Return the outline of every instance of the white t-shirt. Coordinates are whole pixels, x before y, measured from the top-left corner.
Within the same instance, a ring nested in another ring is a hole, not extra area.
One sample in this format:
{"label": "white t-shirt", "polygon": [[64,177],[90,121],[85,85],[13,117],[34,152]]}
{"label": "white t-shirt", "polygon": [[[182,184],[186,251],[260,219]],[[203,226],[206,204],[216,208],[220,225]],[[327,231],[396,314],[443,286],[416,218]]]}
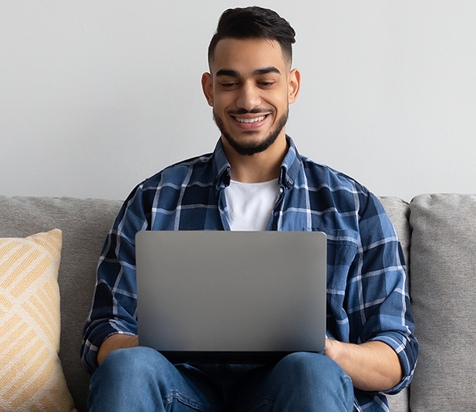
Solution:
{"label": "white t-shirt", "polygon": [[243,183],[232,180],[229,187],[226,188],[225,193],[230,220],[231,230],[242,231],[264,231],[269,220],[277,198],[280,192],[278,182],[278,178],[267,182],[257,183]]}

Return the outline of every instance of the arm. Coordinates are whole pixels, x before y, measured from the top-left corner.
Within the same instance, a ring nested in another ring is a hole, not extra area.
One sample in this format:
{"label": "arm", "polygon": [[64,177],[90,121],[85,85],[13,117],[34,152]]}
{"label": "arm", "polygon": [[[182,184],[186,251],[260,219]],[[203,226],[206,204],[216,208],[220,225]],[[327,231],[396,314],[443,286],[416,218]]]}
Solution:
{"label": "arm", "polygon": [[418,352],[418,344],[413,334],[414,327],[406,280],[406,270],[402,251],[393,227],[378,199],[363,190],[359,197],[358,230],[354,247],[350,239],[353,234],[351,230],[345,239],[328,237],[328,251],[339,265],[328,265],[328,319],[327,336],[334,340],[326,342],[326,354],[343,368],[352,379],[355,387],[365,392],[383,392],[387,394],[396,394],[411,382]]}
{"label": "arm", "polygon": [[[110,337],[117,335],[124,337],[137,335],[135,261],[135,234],[140,230],[145,230],[147,226],[146,205],[144,205],[144,197],[140,186],[135,189],[124,203],[108,235],[100,257],[97,272],[97,278],[92,307],[84,328],[81,355],[82,361],[89,373],[93,373],[99,364],[99,349],[103,349],[103,343]],[[101,360],[114,348],[106,345]],[[111,339],[110,344],[120,338]]]}
{"label": "arm", "polygon": [[326,339],[326,355],[338,363],[351,378],[353,382],[354,387],[365,391],[374,392],[389,390],[398,384],[402,378],[402,370],[398,356],[394,350],[386,344],[380,341],[371,341],[361,344],[344,343],[330,339]]}
{"label": "arm", "polygon": [[354,264],[354,270],[348,284],[347,301],[349,305],[346,310],[350,315],[351,339],[343,341],[353,343],[353,345],[331,342],[329,355],[344,368],[352,379],[356,388],[369,392],[396,393],[409,384],[413,376],[418,350],[418,344],[413,334],[414,326],[407,286],[407,279],[403,253],[393,226],[378,199],[370,193],[367,198],[361,197],[359,216],[360,243]]}

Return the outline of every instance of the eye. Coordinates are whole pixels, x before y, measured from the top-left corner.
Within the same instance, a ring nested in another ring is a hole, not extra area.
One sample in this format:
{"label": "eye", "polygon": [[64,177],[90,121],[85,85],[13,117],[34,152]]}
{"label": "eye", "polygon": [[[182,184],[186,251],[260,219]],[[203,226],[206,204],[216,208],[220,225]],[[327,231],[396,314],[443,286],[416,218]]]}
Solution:
{"label": "eye", "polygon": [[275,85],[277,81],[273,76],[264,76],[256,79],[257,85],[263,88],[269,88]]}

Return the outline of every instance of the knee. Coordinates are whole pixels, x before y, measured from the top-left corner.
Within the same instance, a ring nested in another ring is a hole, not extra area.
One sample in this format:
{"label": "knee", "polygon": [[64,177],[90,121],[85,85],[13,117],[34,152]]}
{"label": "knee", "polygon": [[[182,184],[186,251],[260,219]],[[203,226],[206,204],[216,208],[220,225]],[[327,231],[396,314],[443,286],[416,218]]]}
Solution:
{"label": "knee", "polygon": [[316,405],[322,406],[323,410],[333,410],[331,411],[343,410],[347,411],[352,410],[354,392],[351,378],[345,372],[337,363],[324,355],[312,353],[298,352],[287,356],[280,361],[275,368],[283,384],[280,387],[279,394],[289,400],[293,400],[302,405],[306,405],[307,410],[321,410]]}
{"label": "knee", "polygon": [[142,347],[115,350],[108,355],[91,377],[88,404],[91,411],[112,411],[135,410],[130,407],[131,402],[137,404],[139,393],[144,403],[153,398],[152,403],[159,404],[160,396],[150,388],[156,387],[156,380],[157,370],[168,361],[163,356],[153,349]]}
{"label": "knee", "polygon": [[98,370],[104,374],[116,376],[125,376],[130,377],[135,375],[142,376],[146,376],[148,371],[152,372],[160,370],[161,364],[168,362],[160,353],[153,349],[144,347],[135,347],[131,348],[114,350],[106,357]]}
{"label": "knee", "polygon": [[299,374],[304,373],[318,373],[325,369],[333,368],[335,363],[329,358],[324,355],[306,352],[296,352],[282,358],[278,365],[281,367],[287,368],[291,373],[295,373]]}
{"label": "knee", "polygon": [[299,382],[303,387],[316,386],[320,387],[334,384],[338,382],[344,386],[350,386],[352,389],[352,384],[351,380],[342,368],[334,361],[324,355],[314,353],[302,352],[297,352],[284,357],[276,366],[281,369],[283,374],[292,378],[295,382]]}

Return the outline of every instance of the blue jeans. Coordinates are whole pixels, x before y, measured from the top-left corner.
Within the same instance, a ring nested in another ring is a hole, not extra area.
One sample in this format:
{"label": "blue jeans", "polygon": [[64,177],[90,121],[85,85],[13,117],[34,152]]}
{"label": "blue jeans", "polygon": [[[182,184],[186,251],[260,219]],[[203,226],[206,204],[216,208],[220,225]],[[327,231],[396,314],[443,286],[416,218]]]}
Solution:
{"label": "blue jeans", "polygon": [[157,351],[143,347],[112,351],[91,378],[90,392],[88,403],[91,412],[124,411],[163,411],[186,412],[198,411],[217,412],[250,412],[287,411],[291,412],[307,411],[353,411],[353,386],[350,378],[335,362],[323,355],[307,353],[295,353],[287,356],[273,366],[229,365],[191,365],[185,364],[173,365]]}

